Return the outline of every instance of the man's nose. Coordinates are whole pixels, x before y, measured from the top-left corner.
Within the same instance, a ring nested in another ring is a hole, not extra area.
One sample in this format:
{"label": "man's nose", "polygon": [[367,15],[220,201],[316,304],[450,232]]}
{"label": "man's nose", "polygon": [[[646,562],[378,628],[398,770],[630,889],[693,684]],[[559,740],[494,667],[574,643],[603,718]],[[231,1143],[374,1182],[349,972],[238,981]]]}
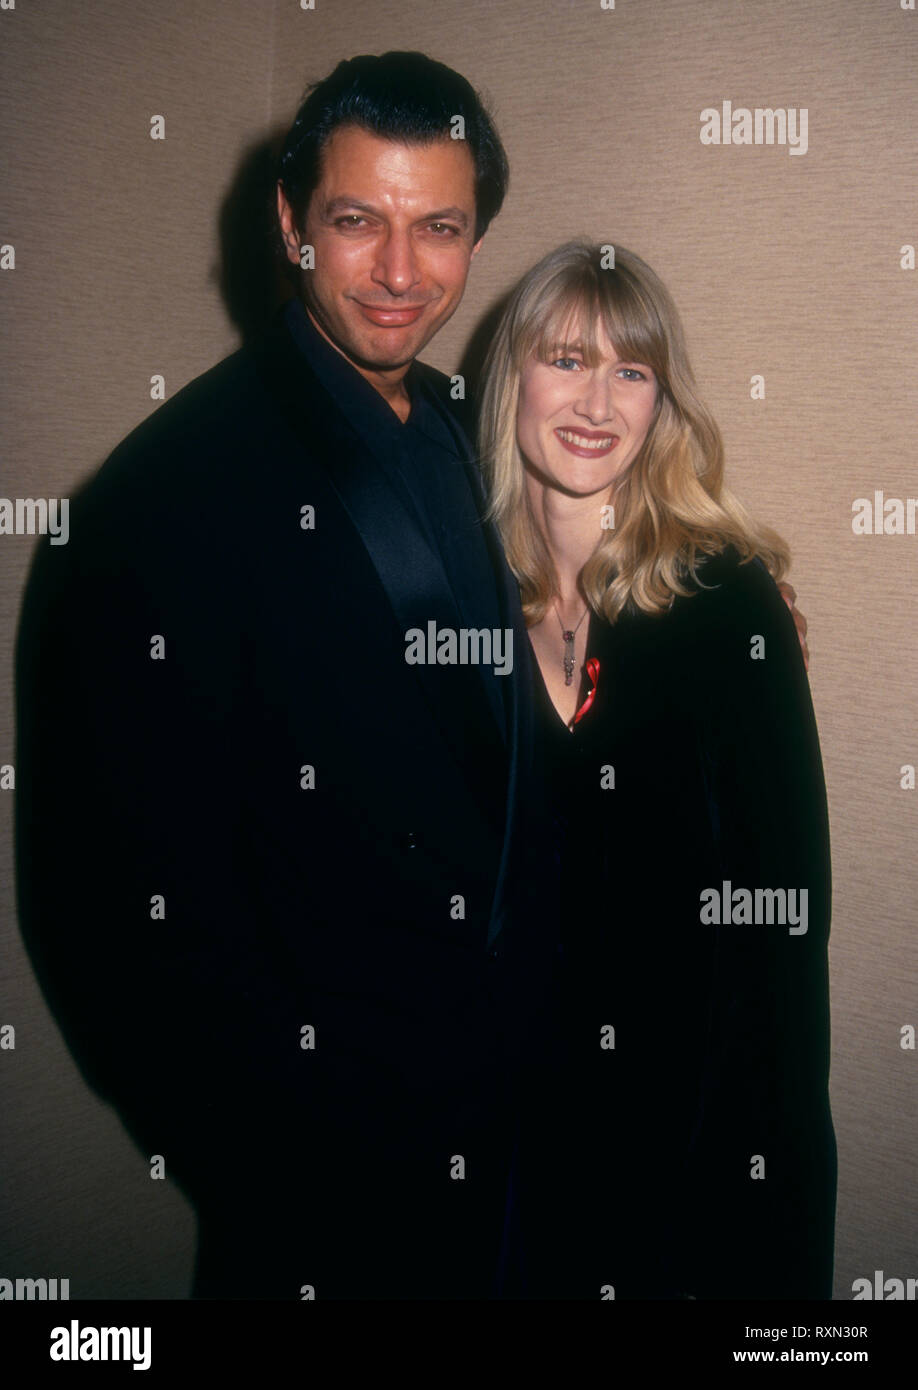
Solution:
{"label": "man's nose", "polygon": [[410,235],[393,229],[381,244],[372,277],[375,282],[385,286],[392,295],[404,295],[421,280],[421,276],[417,264],[414,247]]}

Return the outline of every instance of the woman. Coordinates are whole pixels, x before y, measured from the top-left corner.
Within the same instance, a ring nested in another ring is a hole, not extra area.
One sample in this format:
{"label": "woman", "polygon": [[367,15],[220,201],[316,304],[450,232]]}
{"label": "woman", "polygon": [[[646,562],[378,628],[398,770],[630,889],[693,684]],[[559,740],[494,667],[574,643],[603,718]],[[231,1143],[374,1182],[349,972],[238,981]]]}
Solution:
{"label": "woman", "polygon": [[785,543],[752,520],[723,484],[723,447],[718,429],[697,394],[676,309],[657,275],[634,254],[571,242],[540,260],[512,294],[489,354],[482,403],[482,454],[494,516],[519,585],[533,650],[541,748],[560,840],[565,906],[559,932],[564,977],[553,1077],[520,1143],[514,1181],[516,1231],[524,1254],[513,1276],[519,1296],[607,1298],[831,1298],[836,1156],[827,1089],[829,1053],[827,950],[830,892],[828,826],[820,753],[804,665],[792,619],[776,585],[789,561]]}

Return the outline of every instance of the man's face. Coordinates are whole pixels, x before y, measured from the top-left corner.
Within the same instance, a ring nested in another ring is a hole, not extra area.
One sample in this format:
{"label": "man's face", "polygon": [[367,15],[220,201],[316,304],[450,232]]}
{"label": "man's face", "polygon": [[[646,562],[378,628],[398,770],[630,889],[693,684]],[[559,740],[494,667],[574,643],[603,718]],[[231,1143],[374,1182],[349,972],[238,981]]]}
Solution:
{"label": "man's face", "polygon": [[289,259],[298,265],[300,242],[315,247],[315,269],[304,271],[304,300],[326,335],[359,367],[380,372],[407,365],[455,311],[463,294],[471,259],[482,242],[474,242],[475,212],[474,160],[464,141],[447,138],[424,145],[400,143],[379,137],[357,126],[344,126],[334,131],[322,153],[320,180],[311,197],[303,227],[298,229],[281,188],[278,192],[278,208]]}

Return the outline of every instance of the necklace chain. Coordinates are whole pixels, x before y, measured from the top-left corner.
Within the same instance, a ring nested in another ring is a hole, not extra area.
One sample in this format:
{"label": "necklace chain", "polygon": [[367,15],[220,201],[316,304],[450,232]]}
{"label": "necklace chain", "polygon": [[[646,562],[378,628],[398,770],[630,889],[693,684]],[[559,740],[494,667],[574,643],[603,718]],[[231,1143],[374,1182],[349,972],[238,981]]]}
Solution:
{"label": "necklace chain", "polygon": [[578,631],[589,611],[589,604],[585,607],[584,612],[574,629],[566,629],[557,607],[557,600],[553,600],[554,609],[561,628],[564,645],[563,667],[565,674],[565,686],[572,685],[575,665],[575,639]]}

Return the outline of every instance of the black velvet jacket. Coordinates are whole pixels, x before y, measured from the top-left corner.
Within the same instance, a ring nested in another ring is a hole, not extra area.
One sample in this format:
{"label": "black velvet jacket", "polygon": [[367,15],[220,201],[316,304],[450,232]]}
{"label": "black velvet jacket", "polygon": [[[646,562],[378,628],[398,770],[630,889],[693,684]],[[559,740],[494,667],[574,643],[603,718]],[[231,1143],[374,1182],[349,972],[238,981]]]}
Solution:
{"label": "black velvet jacket", "polygon": [[[263,339],[194,380],[126,439],[72,504],[70,544],[40,548],[23,610],[18,649],[17,857],[21,928],[44,989],[87,1079],[116,1107],[146,1155],[159,1153],[194,1202],[201,1226],[195,1292],[203,1296],[299,1298],[305,1284],[322,1297],[478,1297],[492,1294],[499,1261],[515,1076],[534,1059],[555,951],[551,853],[533,779],[531,664],[515,586],[493,531],[481,524],[468,443],[454,422],[447,378],[415,362],[405,379],[413,405],[407,426],[291,305]],[[474,665],[408,664],[405,633],[434,621],[439,629],[506,627],[515,633],[513,672],[502,677]]]}
{"label": "black velvet jacket", "polygon": [[[626,615],[613,626],[592,618],[586,651],[601,662],[595,702],[569,733],[538,683],[539,721],[559,827],[564,837],[562,911],[568,1000],[557,1044],[556,1098],[544,1111],[560,1116],[551,1135],[535,1134],[521,1150],[518,1210],[525,1211],[527,1153],[532,1158],[529,1201],[557,1217],[553,1237],[523,1216],[523,1287],[546,1296],[663,1298],[831,1298],[837,1153],[828,1099],[829,1037],[827,954],[830,908],[828,821],[821,758],[807,679],[792,618],[761,563],[744,564],[730,551],[703,564],[701,589],[660,616]],[[791,889],[782,926],[778,895],[754,897],[756,889]],[[743,917],[743,888],[751,893],[750,922]],[[731,920],[722,923],[725,891]]]}

